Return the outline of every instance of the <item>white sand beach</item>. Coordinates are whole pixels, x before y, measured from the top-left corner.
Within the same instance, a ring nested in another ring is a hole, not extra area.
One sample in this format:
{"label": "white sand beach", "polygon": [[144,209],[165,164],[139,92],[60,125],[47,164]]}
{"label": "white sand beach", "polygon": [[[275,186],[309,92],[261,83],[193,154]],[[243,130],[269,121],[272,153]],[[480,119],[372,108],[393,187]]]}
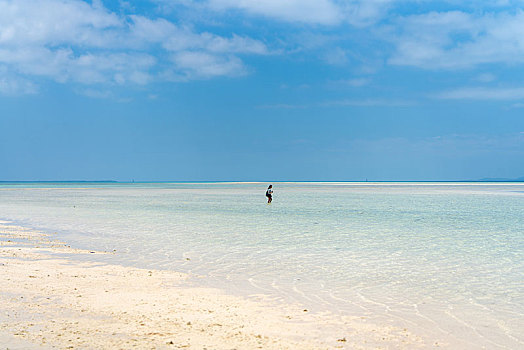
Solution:
{"label": "white sand beach", "polygon": [[[193,287],[187,281],[187,275],[171,271],[148,270],[97,262],[97,256],[111,253],[80,250],[53,239],[52,235],[2,222],[0,226],[0,341],[3,345],[2,349],[126,349],[130,348],[155,349],[371,349],[379,348],[398,349],[421,348],[443,344],[425,344],[422,338],[406,330],[384,325],[368,324],[365,318],[311,312],[298,305],[278,305],[260,297],[243,298],[227,295],[217,289]],[[91,262],[86,262],[86,254],[90,257]]]}

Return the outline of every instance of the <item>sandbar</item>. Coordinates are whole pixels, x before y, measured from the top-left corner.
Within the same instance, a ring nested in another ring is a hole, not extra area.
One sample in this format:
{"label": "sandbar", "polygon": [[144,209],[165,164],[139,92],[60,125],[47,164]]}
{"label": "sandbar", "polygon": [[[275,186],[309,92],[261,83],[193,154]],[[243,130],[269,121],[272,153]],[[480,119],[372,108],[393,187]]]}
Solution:
{"label": "sandbar", "polygon": [[[174,271],[144,269],[107,263],[107,254],[119,254],[114,252],[102,252],[78,249],[56,239],[55,235],[15,225],[3,220],[0,225],[0,349],[265,349],[416,349],[442,345],[425,343],[423,338],[404,329],[389,325],[371,324],[365,317],[335,314],[331,312],[311,312],[302,305],[279,304],[259,296],[242,297],[229,295],[218,289],[198,287],[189,282],[187,275]],[[102,262],[96,260],[102,253],[105,257]]]}

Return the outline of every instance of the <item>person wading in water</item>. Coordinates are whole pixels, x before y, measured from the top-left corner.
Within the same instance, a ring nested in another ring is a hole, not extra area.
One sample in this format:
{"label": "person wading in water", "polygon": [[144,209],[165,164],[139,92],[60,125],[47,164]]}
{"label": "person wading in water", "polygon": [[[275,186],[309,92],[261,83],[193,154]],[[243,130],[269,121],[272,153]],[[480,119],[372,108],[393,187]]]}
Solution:
{"label": "person wading in water", "polygon": [[271,203],[272,201],[272,195],[273,191],[272,189],[272,185],[269,185],[269,186],[266,192],[266,196],[268,199],[268,203]]}

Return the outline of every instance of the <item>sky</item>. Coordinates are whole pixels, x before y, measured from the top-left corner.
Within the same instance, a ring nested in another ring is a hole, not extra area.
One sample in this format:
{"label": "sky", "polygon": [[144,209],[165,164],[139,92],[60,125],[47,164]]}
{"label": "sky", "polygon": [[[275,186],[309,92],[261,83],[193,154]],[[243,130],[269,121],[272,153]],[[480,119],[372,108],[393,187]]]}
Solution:
{"label": "sky", "polygon": [[350,181],[473,180],[485,178],[518,178],[524,176],[524,0],[432,0],[160,0],[116,1],[102,0],[0,0],[0,180],[235,181]]}

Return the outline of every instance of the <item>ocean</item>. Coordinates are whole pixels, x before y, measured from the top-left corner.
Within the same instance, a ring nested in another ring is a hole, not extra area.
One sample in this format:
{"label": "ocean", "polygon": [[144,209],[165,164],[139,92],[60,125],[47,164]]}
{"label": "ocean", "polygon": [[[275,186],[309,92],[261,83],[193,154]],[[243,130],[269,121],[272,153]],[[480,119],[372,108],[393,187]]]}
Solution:
{"label": "ocean", "polygon": [[524,347],[524,183],[274,183],[274,201],[267,205],[265,195],[266,183],[0,183],[0,219],[52,233],[59,239],[74,247],[115,252],[100,259],[138,267],[174,270],[189,273],[193,284],[216,287],[242,296],[263,295],[274,302],[300,303],[312,311],[339,313],[364,318],[371,322],[402,327],[449,346],[460,344],[461,348],[516,349]]}

